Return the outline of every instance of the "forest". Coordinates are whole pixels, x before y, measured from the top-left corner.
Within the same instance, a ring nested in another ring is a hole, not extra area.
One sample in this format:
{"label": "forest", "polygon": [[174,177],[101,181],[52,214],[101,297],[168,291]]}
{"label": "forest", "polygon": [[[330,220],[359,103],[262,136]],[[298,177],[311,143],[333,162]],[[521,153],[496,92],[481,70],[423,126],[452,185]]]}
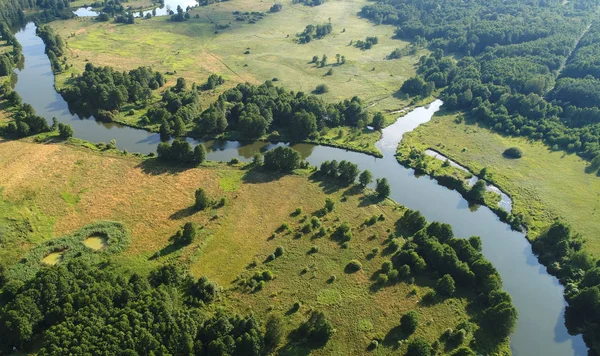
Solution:
{"label": "forest", "polygon": [[[587,27],[593,22],[587,9],[598,4],[593,1],[578,1],[567,6],[558,1],[532,2],[492,2],[483,6],[474,0],[469,6],[457,5],[450,1],[441,12],[435,2],[408,2],[379,3],[362,8],[362,15],[379,23],[393,23],[399,27],[396,33],[399,38],[419,37],[424,38],[435,53],[420,59],[417,77],[404,83],[401,90],[412,96],[427,96],[436,89],[443,89],[442,96],[448,109],[464,111],[471,117],[502,134],[528,137],[546,142],[550,147],[576,153],[589,160],[600,155],[600,124],[597,106],[598,86],[593,78],[585,77],[593,74],[593,69],[584,58],[591,52],[588,43],[593,42],[597,26]],[[588,70],[582,79],[565,77],[584,67]],[[458,61],[443,55],[456,53],[462,56]]]}

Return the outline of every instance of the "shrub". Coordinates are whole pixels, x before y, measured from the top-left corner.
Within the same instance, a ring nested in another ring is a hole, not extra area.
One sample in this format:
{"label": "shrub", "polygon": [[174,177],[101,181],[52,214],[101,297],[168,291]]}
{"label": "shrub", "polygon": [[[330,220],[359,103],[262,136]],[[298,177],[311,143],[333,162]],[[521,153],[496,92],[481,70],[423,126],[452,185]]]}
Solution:
{"label": "shrub", "polygon": [[309,253],[313,254],[318,252],[319,250],[317,246],[315,245],[313,245],[309,251]]}
{"label": "shrub", "polygon": [[409,277],[411,273],[410,266],[409,266],[405,264],[400,267],[398,271],[399,275],[400,278],[405,279]]}
{"label": "shrub", "polygon": [[406,355],[409,356],[430,356],[431,354],[431,347],[429,343],[423,339],[421,338],[416,338],[409,344]]}
{"label": "shrub", "polygon": [[300,326],[299,330],[299,334],[305,337],[309,342],[314,344],[323,345],[327,343],[331,337],[335,332],[333,325],[329,322],[323,312],[312,311],[311,315],[307,321]]}
{"label": "shrub", "polygon": [[298,311],[301,307],[302,306],[301,302],[297,301],[293,304],[292,310],[294,311]]}
{"label": "shrub", "polygon": [[209,206],[210,202],[208,197],[206,193],[202,188],[198,188],[195,193],[195,203],[194,207],[198,210],[203,210]]}
{"label": "shrub", "polygon": [[321,226],[321,222],[319,218],[315,216],[311,218],[311,224],[312,228],[319,228]]}
{"label": "shrub", "polygon": [[389,279],[387,275],[383,273],[380,273],[377,278],[377,284],[383,285],[387,284]]}
{"label": "shrub", "polygon": [[312,225],[310,223],[306,223],[305,226],[304,224],[301,231],[305,234],[307,234],[311,232],[312,230]]}
{"label": "shrub", "polygon": [[359,261],[355,260],[351,260],[346,266],[346,271],[350,272],[348,273],[353,273],[358,271],[362,269],[362,265]]}
{"label": "shrub", "polygon": [[379,346],[379,342],[376,340],[372,340],[369,344],[368,349],[370,350],[374,350]]}
{"label": "shrub", "polygon": [[329,90],[328,86],[324,84],[318,84],[314,91],[315,94],[323,94],[328,92]]}
{"label": "shrub", "polygon": [[518,159],[522,157],[524,155],[523,154],[522,150],[516,147],[510,147],[503,152],[503,156],[507,158]]}
{"label": "shrub", "polygon": [[335,238],[339,240],[339,241],[346,242],[350,241],[352,238],[352,233],[350,225],[346,222],[345,222],[338,226],[335,232],[334,233]]}
{"label": "shrub", "polygon": [[382,263],[381,269],[383,272],[387,272],[391,270],[392,269],[392,265],[391,261],[386,261]]}
{"label": "shrub", "polygon": [[61,123],[58,123],[58,127],[59,135],[62,139],[67,139],[73,136],[74,135],[74,131],[72,127],[70,125]]}
{"label": "shrub", "polygon": [[335,205],[334,201],[329,198],[326,198],[325,203],[325,210],[328,212],[332,212],[334,209]]}
{"label": "shrub", "polygon": [[443,278],[438,279],[436,286],[436,291],[440,294],[446,296],[452,296],[455,292],[456,288],[454,279],[448,274],[447,274],[442,277]]}
{"label": "shrub", "polygon": [[278,246],[275,250],[274,254],[275,254],[276,257],[282,256],[284,253],[284,248],[280,246]]}
{"label": "shrub", "polygon": [[409,335],[413,334],[416,330],[418,326],[419,320],[418,314],[415,310],[410,310],[405,314],[401,317],[400,324],[401,329],[404,334]]}

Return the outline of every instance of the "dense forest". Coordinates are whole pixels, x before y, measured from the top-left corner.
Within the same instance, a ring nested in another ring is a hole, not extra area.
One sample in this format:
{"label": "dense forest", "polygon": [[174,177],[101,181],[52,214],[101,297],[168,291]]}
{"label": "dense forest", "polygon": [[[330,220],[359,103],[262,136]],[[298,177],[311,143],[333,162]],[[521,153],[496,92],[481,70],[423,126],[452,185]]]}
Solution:
{"label": "dense forest", "polygon": [[194,281],[183,269],[173,266],[166,266],[154,271],[147,277],[136,275],[124,275],[111,266],[103,268],[76,260],[54,268],[44,269],[33,278],[23,283],[9,281],[0,295],[3,307],[0,311],[0,332],[3,336],[0,351],[7,352],[20,349],[31,342],[33,338],[44,333],[39,355],[82,354],[103,354],[126,355],[146,354],[209,355],[255,355],[264,354],[265,338],[259,323],[252,316],[244,317],[222,310],[209,314],[206,307],[217,297],[218,288],[204,277]]}
{"label": "dense forest", "polygon": [[[440,89],[445,108],[464,112],[466,117],[483,124],[501,134],[521,136],[543,141],[554,149],[574,152],[587,159],[598,161],[600,156],[600,83],[598,75],[598,40],[600,36],[600,27],[594,15],[599,2],[595,0],[585,0],[566,2],[555,0],[527,1],[453,1],[392,0],[378,2],[364,7],[360,14],[376,22],[396,25],[398,37],[426,43],[433,53],[420,59],[416,76],[403,83],[401,91],[411,96],[425,97]],[[534,249],[552,273],[558,276],[566,287],[565,294],[569,303],[566,314],[567,329],[574,334],[582,333],[591,353],[595,355],[600,354],[600,326],[597,321],[600,310],[600,280],[595,260],[581,248],[583,241],[571,233],[567,225],[558,221],[550,230],[534,243]]]}
{"label": "dense forest", "polygon": [[[412,96],[428,96],[436,89],[444,89],[442,94],[446,108],[462,110],[474,119],[503,134],[524,136],[545,141],[551,147],[577,153],[590,160],[600,154],[600,111],[596,108],[599,88],[593,77],[593,51],[597,25],[587,31],[593,19],[588,10],[597,6],[597,1],[578,1],[563,5],[561,1],[495,1],[489,2],[471,1],[467,3],[450,1],[441,3],[433,1],[385,1],[364,7],[360,14],[379,23],[390,23],[398,26],[397,36],[426,42],[435,53],[419,60],[418,76],[406,82],[400,90]],[[443,54],[455,54],[461,59],[445,58]],[[577,73],[578,78],[567,78],[570,73]]]}

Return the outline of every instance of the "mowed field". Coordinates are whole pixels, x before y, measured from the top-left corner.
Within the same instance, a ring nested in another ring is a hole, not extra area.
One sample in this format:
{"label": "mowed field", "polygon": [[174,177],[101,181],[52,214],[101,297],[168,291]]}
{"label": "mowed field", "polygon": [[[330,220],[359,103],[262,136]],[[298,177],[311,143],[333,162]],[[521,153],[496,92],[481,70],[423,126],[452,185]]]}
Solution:
{"label": "mowed field", "polygon": [[[74,73],[81,73],[88,61],[96,65],[105,65],[124,70],[146,65],[162,72],[177,72],[169,79],[172,84],[178,76],[185,77],[189,82],[204,83],[210,74],[215,73],[223,76],[228,82],[214,92],[204,94],[201,99],[206,103],[210,102],[224,89],[243,82],[258,83],[275,78],[279,80],[278,84],[290,90],[310,92],[319,84],[326,84],[330,91],[322,96],[329,101],[337,101],[357,96],[371,104],[377,103],[376,110],[392,110],[404,108],[408,102],[394,97],[404,81],[415,74],[414,65],[422,53],[397,60],[386,60],[386,56],[396,48],[403,48],[407,43],[393,38],[394,26],[376,25],[358,16],[358,12],[368,2],[363,0],[331,1],[313,8],[283,0],[283,11],[268,14],[272,1],[234,0],[191,9],[191,20],[179,23],[169,21],[167,16],[150,19],[136,19],[136,25],[125,25],[96,21],[92,18],[79,18],[51,23],[66,41],[68,62],[74,66],[56,78],[59,88]],[[333,32],[322,39],[303,44],[295,43],[296,34],[302,32],[307,24],[323,24],[332,22]],[[236,21],[232,11],[260,11],[268,13],[265,18],[254,24]],[[351,41],[363,40],[368,36],[377,36],[380,42],[369,50],[362,50],[350,44]],[[310,63],[314,55],[321,57],[325,54],[328,58],[328,65],[322,68]],[[336,53],[345,56],[347,64],[336,64]],[[217,24],[231,26],[226,29],[216,29]],[[325,75],[333,67],[333,75]]]}
{"label": "mowed field", "polygon": [[[600,225],[598,221],[600,217],[600,178],[594,174],[586,173],[587,162],[573,154],[568,154],[562,151],[552,151],[543,143],[519,138],[505,137],[473,124],[455,122],[456,115],[435,115],[431,121],[418,127],[415,131],[405,135],[402,145],[414,146],[421,149],[432,148],[477,173],[486,166],[491,174],[493,182],[512,197],[514,212],[523,213],[530,227],[529,236],[534,239],[557,218],[562,218],[571,225],[574,231],[583,235],[587,242],[585,246],[596,257],[600,257]],[[502,157],[504,150],[513,146],[521,149],[525,153],[521,159],[514,160]]]}
{"label": "mowed field", "polygon": [[[125,269],[145,273],[159,265],[176,262],[188,265],[195,276],[205,275],[225,289],[221,303],[242,313],[254,312],[261,318],[271,312],[284,314],[289,332],[297,327],[312,309],[324,310],[338,331],[323,349],[313,350],[314,354],[331,355],[364,354],[370,341],[377,338],[384,341],[374,354],[405,353],[406,343],[399,343],[396,334],[401,316],[410,309],[419,310],[420,322],[416,334],[433,342],[448,328],[454,328],[463,320],[473,320],[475,309],[469,301],[473,296],[461,294],[431,305],[419,302],[436,281],[423,277],[418,277],[415,284],[400,283],[380,289],[374,281],[382,262],[389,259],[385,246],[403,209],[389,200],[373,205],[359,189],[338,187],[311,180],[308,172],[276,177],[234,166],[210,163],[195,169],[173,169],[160,165],[154,160],[112,153],[102,153],[81,147],[62,144],[39,144],[21,141],[2,141],[0,145],[0,215],[4,228],[21,227],[23,238],[12,241],[2,241],[0,260],[4,266],[15,262],[37,243],[69,233],[97,220],[114,220],[122,222],[130,230],[132,242],[126,251],[113,256],[113,260]],[[297,232],[303,224],[302,220],[322,208],[326,197],[335,201],[335,210],[320,219],[326,229],[347,220],[353,228],[353,238],[347,250],[328,237],[315,238],[314,232],[295,237],[293,233],[273,233],[285,221]],[[237,285],[236,278],[269,269],[276,275],[260,292],[250,293]],[[188,220],[204,227],[191,245],[175,249],[168,239]],[[192,209],[194,190],[201,186],[215,199],[226,197],[225,207],[198,212]],[[360,260],[364,269],[354,274],[345,273],[344,266],[352,259]],[[282,354],[308,354],[310,350],[292,344],[284,346]],[[381,214],[386,218],[369,227],[361,226],[368,217]],[[490,354],[508,354],[508,343],[492,347]],[[286,252],[270,263],[265,260],[280,245]],[[292,305],[297,301],[301,303],[300,311],[292,312]],[[300,206],[304,212],[297,217],[290,214]]]}

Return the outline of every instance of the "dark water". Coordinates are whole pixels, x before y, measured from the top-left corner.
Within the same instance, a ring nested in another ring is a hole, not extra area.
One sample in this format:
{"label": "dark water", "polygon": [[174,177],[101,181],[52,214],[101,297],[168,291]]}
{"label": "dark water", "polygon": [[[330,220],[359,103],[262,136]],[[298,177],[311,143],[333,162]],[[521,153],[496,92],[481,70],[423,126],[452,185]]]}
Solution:
{"label": "dark water", "polygon": [[[515,355],[587,355],[587,350],[581,337],[570,337],[564,326],[564,308],[563,289],[555,278],[550,276],[532,253],[530,245],[523,234],[512,231],[487,208],[482,207],[473,211],[467,202],[457,193],[438,185],[428,177],[416,177],[413,170],[404,168],[396,162],[394,155],[398,143],[404,133],[412,130],[420,124],[429,120],[442,104],[439,100],[427,107],[417,108],[383,131],[383,139],[376,144],[385,156],[379,159],[362,154],[334,148],[304,144],[292,145],[313,165],[318,165],[325,160],[347,160],[358,164],[361,170],[369,169],[376,178],[386,177],[391,183],[393,200],[412,209],[420,210],[429,221],[439,221],[451,224],[456,235],[465,237],[477,235],[482,237],[484,255],[496,266],[504,282],[504,287],[510,294],[519,312],[519,320],[516,332],[512,336],[512,350]],[[115,138],[120,149],[145,153],[154,152],[159,140],[158,135],[114,124],[103,124],[91,119],[82,119],[70,113],[67,105],[53,87],[54,80],[42,41],[36,36],[33,23],[15,33],[22,46],[25,59],[24,68],[16,71],[18,78],[16,89],[24,101],[32,105],[38,114],[47,118],[57,117],[59,121],[73,125],[76,137],[95,142],[108,142]],[[249,162],[254,152],[269,149],[277,145],[267,143],[207,142],[209,150],[208,159],[226,161],[234,157]]]}

